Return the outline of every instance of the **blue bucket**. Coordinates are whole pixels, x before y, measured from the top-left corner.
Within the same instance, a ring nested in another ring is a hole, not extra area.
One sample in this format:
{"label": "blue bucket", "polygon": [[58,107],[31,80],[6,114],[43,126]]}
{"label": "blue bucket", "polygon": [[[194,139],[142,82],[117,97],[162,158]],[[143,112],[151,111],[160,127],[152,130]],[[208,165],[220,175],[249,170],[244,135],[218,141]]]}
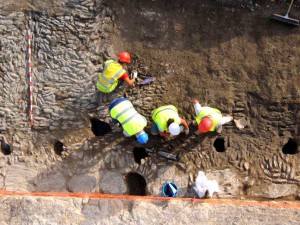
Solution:
{"label": "blue bucket", "polygon": [[176,197],[178,193],[178,187],[175,183],[171,182],[168,182],[164,184],[162,188],[162,192],[163,196],[168,197]]}

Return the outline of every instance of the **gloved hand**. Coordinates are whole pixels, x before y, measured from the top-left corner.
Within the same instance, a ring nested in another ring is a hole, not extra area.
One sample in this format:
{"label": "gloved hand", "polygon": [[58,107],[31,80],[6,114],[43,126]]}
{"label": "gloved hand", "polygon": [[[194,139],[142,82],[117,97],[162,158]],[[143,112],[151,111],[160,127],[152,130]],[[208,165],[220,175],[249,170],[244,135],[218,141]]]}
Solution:
{"label": "gloved hand", "polygon": [[186,129],[185,132],[186,135],[190,134],[189,133],[189,129]]}
{"label": "gloved hand", "polygon": [[138,76],[138,72],[134,70],[133,70],[131,74],[132,74],[133,78],[135,78],[135,80]]}

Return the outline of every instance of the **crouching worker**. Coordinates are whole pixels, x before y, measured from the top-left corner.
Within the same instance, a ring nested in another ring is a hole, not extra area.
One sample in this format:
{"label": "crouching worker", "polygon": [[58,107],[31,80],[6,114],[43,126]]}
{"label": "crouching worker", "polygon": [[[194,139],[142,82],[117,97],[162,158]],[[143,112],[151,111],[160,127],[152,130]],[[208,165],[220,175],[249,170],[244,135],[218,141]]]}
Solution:
{"label": "crouching worker", "polygon": [[144,127],[146,127],[147,123],[147,122],[146,118],[138,113],[134,108],[131,102],[126,98],[118,98],[111,103],[109,107],[110,116],[113,118],[113,122],[115,123],[119,122],[122,126],[123,130],[123,134],[127,137],[129,137],[135,135],[137,139],[137,141],[141,144],[146,144],[148,140],[148,136],[146,132],[144,131]]}
{"label": "crouching worker", "polygon": [[128,52],[123,52],[119,54],[118,58],[118,62],[117,62],[113,60],[107,60],[104,65],[104,68],[102,72],[99,76],[97,84],[97,87],[99,91],[104,93],[108,93],[112,92],[116,88],[118,84],[118,80],[123,79],[128,85],[132,85],[137,77],[138,72],[134,71],[133,72],[133,79],[130,79],[128,74],[127,71],[124,69],[128,63],[129,65],[131,61],[131,57]]}
{"label": "crouching worker", "polygon": [[201,133],[205,133],[211,131],[216,131],[217,133],[221,133],[222,129],[222,125],[223,125],[233,120],[233,116],[229,116],[223,117],[221,113],[218,109],[209,107],[201,107],[201,106],[197,100],[193,100],[194,107],[196,115],[196,121],[198,125],[198,129]]}
{"label": "crouching worker", "polygon": [[168,106],[162,106],[152,111],[152,118],[154,122],[152,124],[151,129],[151,133],[152,135],[156,135],[161,134],[159,135],[167,138],[167,139],[171,137],[176,136],[183,132],[187,135],[189,134],[189,128],[185,120],[179,117],[177,108],[175,106],[171,105],[166,105]]}

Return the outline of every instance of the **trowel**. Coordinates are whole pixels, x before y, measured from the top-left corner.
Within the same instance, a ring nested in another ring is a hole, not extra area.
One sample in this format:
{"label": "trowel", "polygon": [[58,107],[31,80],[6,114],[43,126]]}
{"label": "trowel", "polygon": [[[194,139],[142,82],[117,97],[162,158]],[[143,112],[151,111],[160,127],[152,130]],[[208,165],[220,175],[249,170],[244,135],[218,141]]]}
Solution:
{"label": "trowel", "polygon": [[142,85],[144,85],[149,84],[155,81],[157,79],[154,77],[151,77],[147,78],[143,80],[141,80],[143,81],[139,83]]}
{"label": "trowel", "polygon": [[241,130],[241,129],[245,128],[248,124],[248,122],[244,117],[239,119],[238,120],[234,119],[235,124],[237,128]]}

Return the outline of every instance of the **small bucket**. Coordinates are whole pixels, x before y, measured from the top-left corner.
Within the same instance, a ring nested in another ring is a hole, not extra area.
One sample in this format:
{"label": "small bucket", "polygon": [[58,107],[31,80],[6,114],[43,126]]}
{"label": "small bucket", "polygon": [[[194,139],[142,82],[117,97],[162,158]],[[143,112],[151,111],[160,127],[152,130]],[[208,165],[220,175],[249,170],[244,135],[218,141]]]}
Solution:
{"label": "small bucket", "polygon": [[171,182],[168,182],[164,184],[162,188],[162,192],[163,196],[168,197],[176,197],[178,193],[178,187],[175,183]]}

